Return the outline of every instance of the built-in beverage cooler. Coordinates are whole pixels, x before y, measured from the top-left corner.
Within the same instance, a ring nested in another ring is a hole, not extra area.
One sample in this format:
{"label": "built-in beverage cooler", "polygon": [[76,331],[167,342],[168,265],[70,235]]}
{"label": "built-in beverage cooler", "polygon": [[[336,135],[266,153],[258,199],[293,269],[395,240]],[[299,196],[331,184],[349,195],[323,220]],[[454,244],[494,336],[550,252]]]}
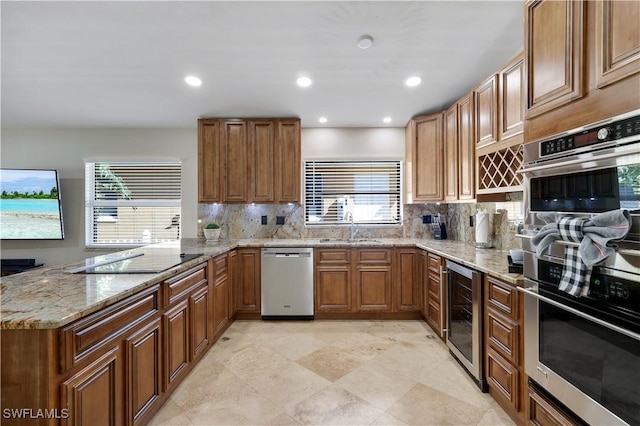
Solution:
{"label": "built-in beverage cooler", "polygon": [[487,392],[487,386],[483,376],[482,347],[482,273],[447,260],[447,344],[451,353],[469,373],[483,392]]}

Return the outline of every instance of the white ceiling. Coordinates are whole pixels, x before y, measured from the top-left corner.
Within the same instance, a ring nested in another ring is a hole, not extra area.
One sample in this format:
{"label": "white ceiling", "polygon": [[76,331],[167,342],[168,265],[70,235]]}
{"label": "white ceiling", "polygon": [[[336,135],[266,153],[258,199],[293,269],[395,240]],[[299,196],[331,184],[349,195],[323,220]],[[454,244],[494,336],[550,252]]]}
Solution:
{"label": "white ceiling", "polygon": [[[303,127],[359,127],[404,126],[412,115],[442,110],[517,54],[523,47],[523,2],[515,1],[344,2],[308,1],[208,2],[28,2],[1,2],[1,109],[2,127],[195,127],[197,117],[224,117],[301,116]],[[374,37],[374,44],[369,50],[358,49],[356,39],[365,33]],[[188,87],[182,79],[192,73],[204,81],[199,89]],[[306,90],[296,86],[295,79],[306,74],[315,82]],[[412,75],[420,75],[424,82],[416,88],[405,87],[404,80]],[[316,120],[323,115],[330,121],[324,126]],[[393,123],[382,124],[383,116],[392,116]]]}

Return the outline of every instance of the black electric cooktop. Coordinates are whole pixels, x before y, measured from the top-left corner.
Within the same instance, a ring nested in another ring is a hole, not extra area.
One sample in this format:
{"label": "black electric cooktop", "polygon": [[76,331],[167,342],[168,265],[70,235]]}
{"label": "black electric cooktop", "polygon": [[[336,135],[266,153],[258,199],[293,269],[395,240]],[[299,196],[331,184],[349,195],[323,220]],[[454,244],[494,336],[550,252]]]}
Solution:
{"label": "black electric cooktop", "polygon": [[151,250],[143,253],[123,252],[87,259],[84,267],[74,269],[69,271],[73,273],[90,274],[148,274],[161,272],[201,256],[201,253],[193,254],[179,253],[174,250]]}

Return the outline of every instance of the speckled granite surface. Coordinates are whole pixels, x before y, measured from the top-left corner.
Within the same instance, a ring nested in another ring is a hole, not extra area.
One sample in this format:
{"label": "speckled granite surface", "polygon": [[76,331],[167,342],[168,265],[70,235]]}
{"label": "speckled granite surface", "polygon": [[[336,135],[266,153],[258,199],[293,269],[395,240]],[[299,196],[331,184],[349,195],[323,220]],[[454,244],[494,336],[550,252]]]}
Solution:
{"label": "speckled granite surface", "polygon": [[175,275],[212,257],[237,247],[284,247],[288,246],[337,247],[343,246],[358,247],[380,246],[387,247],[419,247],[514,284],[521,285],[522,275],[509,273],[506,257],[508,252],[494,249],[480,250],[467,243],[448,240],[385,238],[354,241],[335,239],[252,239],[209,242],[203,239],[184,239],[179,242],[152,246],[134,250],[141,252],[160,249],[170,251],[190,253],[203,253],[201,256],[161,273],[151,274],[105,274],[95,275],[73,274],[67,270],[84,265],[79,263],[42,268],[11,276],[3,277],[0,281],[0,329],[40,329],[57,328],[65,325],[149,287],[154,284]]}

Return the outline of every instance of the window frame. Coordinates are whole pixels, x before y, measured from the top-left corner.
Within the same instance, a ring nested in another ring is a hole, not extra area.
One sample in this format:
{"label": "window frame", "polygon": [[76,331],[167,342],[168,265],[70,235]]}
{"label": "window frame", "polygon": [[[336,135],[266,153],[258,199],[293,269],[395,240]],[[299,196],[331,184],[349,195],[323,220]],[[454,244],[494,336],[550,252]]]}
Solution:
{"label": "window frame", "polygon": [[[386,228],[403,226],[404,212],[404,162],[399,159],[351,159],[347,160],[341,159],[326,159],[306,159],[302,161],[303,189],[303,205],[304,227],[309,228],[336,227],[350,227],[352,223],[345,221],[324,221],[312,222],[308,221],[308,207],[307,203],[308,197],[308,185],[307,181],[308,173],[308,163],[344,163],[345,166],[349,164],[360,163],[364,164],[369,163],[393,163],[398,171],[397,178],[399,183],[397,194],[398,199],[397,218],[394,222],[382,222],[362,221],[354,220],[353,225],[360,227],[384,227]],[[388,194],[395,195],[396,191],[389,191]]]}
{"label": "window frame", "polygon": [[[84,171],[85,175],[84,188],[85,248],[91,249],[130,248],[139,247],[150,244],[149,242],[131,243],[99,243],[94,240],[94,224],[103,222],[115,223],[119,222],[117,216],[95,216],[95,207],[168,207],[179,208],[180,221],[182,219],[183,161],[178,158],[119,158],[115,159],[109,158],[86,158],[84,162]],[[179,165],[180,171],[180,198],[176,200],[163,199],[159,200],[95,200],[96,187],[95,172],[97,164],[106,163],[117,165],[137,164],[153,166],[164,164],[170,164]]]}

